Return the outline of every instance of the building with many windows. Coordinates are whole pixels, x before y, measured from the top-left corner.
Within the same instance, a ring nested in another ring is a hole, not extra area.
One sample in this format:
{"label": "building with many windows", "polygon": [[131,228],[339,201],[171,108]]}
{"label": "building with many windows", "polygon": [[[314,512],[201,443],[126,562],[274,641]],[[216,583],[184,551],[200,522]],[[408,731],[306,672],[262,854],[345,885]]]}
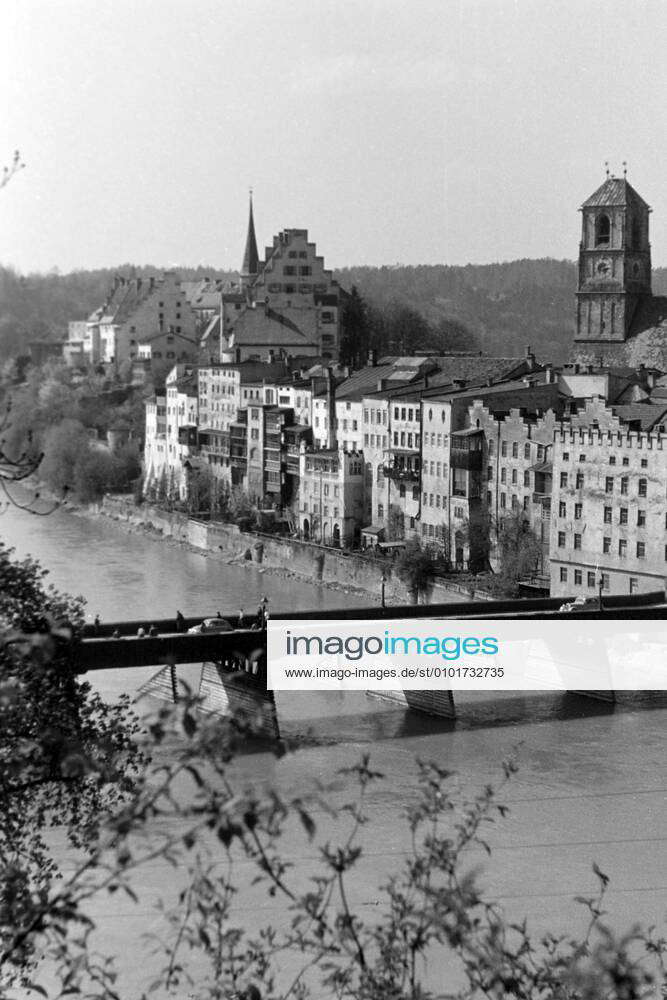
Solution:
{"label": "building with many windows", "polygon": [[553,595],[595,595],[600,581],[606,593],[648,592],[663,589],[667,570],[667,415],[663,409],[662,417],[649,405],[646,419],[625,420],[600,401],[592,401],[555,434],[553,465],[554,492],[551,537],[551,591]]}

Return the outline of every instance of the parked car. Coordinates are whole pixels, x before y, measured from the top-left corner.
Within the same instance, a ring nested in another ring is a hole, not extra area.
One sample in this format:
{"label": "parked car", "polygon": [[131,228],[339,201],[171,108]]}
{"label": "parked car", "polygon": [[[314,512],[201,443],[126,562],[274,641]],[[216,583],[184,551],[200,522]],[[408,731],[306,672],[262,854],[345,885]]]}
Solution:
{"label": "parked car", "polygon": [[194,626],[188,629],[188,634],[198,634],[220,632],[228,632],[233,631],[233,626],[225,619],[216,617],[206,619],[199,625]]}
{"label": "parked car", "polygon": [[567,602],[560,606],[559,612],[570,612],[596,608],[600,607],[598,598],[588,597],[581,595],[571,602]]}

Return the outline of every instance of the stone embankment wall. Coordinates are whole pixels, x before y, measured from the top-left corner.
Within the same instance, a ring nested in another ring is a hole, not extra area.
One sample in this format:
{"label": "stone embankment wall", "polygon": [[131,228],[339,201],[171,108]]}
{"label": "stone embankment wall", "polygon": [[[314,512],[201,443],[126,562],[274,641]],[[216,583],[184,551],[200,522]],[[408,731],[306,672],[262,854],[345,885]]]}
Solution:
{"label": "stone embankment wall", "polygon": [[[410,596],[405,586],[392,571],[391,562],[362,556],[293,539],[241,531],[236,525],[192,519],[181,513],[169,512],[147,504],[137,507],[131,499],[107,496],[95,509],[101,514],[137,527],[147,529],[227,560],[252,561],[269,569],[285,571],[321,584],[362,590],[379,598],[383,569],[387,575],[385,591],[389,603],[410,603]],[[436,582],[431,592],[429,603],[440,603],[488,599],[486,594],[475,592],[454,582]]]}

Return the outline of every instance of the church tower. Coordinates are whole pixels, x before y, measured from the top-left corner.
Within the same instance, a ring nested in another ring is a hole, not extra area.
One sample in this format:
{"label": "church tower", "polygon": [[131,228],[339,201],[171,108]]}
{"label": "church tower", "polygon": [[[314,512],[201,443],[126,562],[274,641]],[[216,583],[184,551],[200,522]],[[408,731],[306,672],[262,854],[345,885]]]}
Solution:
{"label": "church tower", "polygon": [[580,350],[586,345],[593,349],[609,344],[619,344],[627,340],[637,308],[643,299],[651,296],[651,265],[649,235],[649,207],[627,181],[624,171],[623,179],[607,174],[607,179],[582,205],[582,236],[580,245],[575,342],[575,347]]}
{"label": "church tower", "polygon": [[249,197],[249,217],[246,243],[241,273],[241,282],[243,286],[247,286],[257,277],[259,269],[259,260],[254,223],[253,211],[252,188]]}

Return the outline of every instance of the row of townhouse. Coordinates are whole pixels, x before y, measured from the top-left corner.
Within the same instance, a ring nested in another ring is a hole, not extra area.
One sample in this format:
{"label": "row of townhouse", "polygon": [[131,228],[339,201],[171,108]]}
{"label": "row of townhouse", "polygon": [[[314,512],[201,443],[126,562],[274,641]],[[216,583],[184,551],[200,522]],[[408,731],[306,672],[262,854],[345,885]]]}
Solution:
{"label": "row of townhouse", "polygon": [[[667,403],[665,386],[655,385],[655,372],[540,368],[529,359],[440,358],[376,359],[336,384],[331,368],[291,371],[288,365],[247,363],[173,369],[164,398],[150,402],[147,412],[146,477],[159,475],[159,464],[166,461],[182,495],[186,494],[188,469],[200,463],[222,481],[289,511],[292,524],[304,538],[335,545],[391,543],[413,536],[439,549],[457,566],[480,569],[492,559],[498,525],[509,512],[523,511],[541,545],[542,558],[535,568],[536,584],[557,594],[586,593],[595,572],[611,590],[652,589],[667,567],[665,504],[667,472],[662,444]],[[577,470],[564,475],[559,463],[573,459],[561,443],[570,434],[590,433],[603,435],[595,441],[595,462],[629,469],[601,506],[596,499],[601,488],[584,467],[592,450],[576,453]],[[638,434],[654,441],[636,463]],[[604,533],[603,524],[618,525],[618,531]],[[646,487],[649,504],[637,505]],[[635,507],[623,498],[636,497]]]}

